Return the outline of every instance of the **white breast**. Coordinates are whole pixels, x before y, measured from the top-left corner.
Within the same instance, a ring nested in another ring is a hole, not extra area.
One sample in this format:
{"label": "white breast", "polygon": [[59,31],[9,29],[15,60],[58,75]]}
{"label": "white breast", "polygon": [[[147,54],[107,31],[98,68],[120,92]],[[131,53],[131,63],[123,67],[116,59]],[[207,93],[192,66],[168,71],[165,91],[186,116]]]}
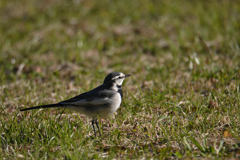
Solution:
{"label": "white breast", "polygon": [[121,104],[121,99],[122,99],[120,94],[118,93],[116,94],[112,97],[112,102],[113,100],[111,107],[112,113],[110,114],[112,114],[117,111],[118,107],[119,108]]}
{"label": "white breast", "polygon": [[[119,107],[120,107],[121,103],[121,95],[118,93],[116,93],[112,98],[111,96],[111,101],[107,107],[101,108],[98,109],[98,112],[97,112],[100,118],[105,118],[111,115],[116,112]],[[97,114],[96,115],[97,117]]]}

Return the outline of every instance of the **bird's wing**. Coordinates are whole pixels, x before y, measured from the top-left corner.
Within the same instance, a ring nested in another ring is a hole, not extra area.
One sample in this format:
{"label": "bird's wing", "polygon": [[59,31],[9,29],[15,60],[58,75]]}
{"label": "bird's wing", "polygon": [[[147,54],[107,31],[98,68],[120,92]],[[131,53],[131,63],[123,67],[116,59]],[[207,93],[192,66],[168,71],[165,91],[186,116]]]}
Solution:
{"label": "bird's wing", "polygon": [[89,92],[81,94],[68,100],[60,102],[59,104],[71,105],[78,106],[93,106],[102,105],[110,103],[110,98],[115,94],[111,92],[113,91],[104,90],[100,90],[100,91]]}
{"label": "bird's wing", "polygon": [[60,102],[59,103],[59,104],[63,103],[67,104],[65,103],[70,103],[68,104],[73,103],[77,101],[84,100],[88,97],[87,94],[88,93],[84,93],[82,94],[81,94],[67,100]]}

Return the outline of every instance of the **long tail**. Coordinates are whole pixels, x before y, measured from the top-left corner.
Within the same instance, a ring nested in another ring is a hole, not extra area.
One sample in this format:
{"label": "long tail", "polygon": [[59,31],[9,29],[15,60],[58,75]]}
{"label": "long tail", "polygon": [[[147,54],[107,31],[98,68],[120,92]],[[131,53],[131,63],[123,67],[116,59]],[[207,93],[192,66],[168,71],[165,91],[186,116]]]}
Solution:
{"label": "long tail", "polygon": [[46,108],[50,108],[63,107],[67,105],[59,104],[47,104],[49,105],[36,106],[28,108],[22,109],[19,111],[24,111],[36,109]]}

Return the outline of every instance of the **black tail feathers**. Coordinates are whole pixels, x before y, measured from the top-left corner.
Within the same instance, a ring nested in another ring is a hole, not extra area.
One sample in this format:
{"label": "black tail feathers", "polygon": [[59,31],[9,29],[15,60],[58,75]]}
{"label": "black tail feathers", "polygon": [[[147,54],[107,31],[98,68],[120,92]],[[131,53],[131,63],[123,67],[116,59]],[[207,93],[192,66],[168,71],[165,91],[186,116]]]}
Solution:
{"label": "black tail feathers", "polygon": [[48,105],[36,106],[28,108],[22,109],[19,111],[24,111],[36,109],[46,108],[50,108],[63,107],[63,105],[61,104],[50,104]]}

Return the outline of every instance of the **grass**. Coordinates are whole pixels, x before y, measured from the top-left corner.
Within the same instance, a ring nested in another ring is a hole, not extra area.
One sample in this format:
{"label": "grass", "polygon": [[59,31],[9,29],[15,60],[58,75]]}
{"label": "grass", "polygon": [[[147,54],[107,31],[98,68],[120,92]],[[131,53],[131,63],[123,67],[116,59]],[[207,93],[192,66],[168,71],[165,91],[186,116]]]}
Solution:
{"label": "grass", "polygon": [[[11,1],[1,0],[0,5],[0,83],[0,130],[1,136],[0,158],[5,159],[147,159],[223,159],[228,158],[239,159],[240,153],[240,100],[239,88],[240,68],[240,31],[240,8],[239,1],[171,1],[167,0],[157,1],[124,1],[78,1],[27,0],[19,2],[15,0]],[[56,109],[51,109],[23,112],[18,109],[43,104],[54,103],[69,98],[93,88],[101,84],[105,76],[112,71],[120,71],[126,74],[132,74],[131,78],[126,79],[123,86],[124,94],[124,99],[116,114],[100,121],[100,126],[103,136],[95,138],[89,121],[85,116],[68,110]]]}

